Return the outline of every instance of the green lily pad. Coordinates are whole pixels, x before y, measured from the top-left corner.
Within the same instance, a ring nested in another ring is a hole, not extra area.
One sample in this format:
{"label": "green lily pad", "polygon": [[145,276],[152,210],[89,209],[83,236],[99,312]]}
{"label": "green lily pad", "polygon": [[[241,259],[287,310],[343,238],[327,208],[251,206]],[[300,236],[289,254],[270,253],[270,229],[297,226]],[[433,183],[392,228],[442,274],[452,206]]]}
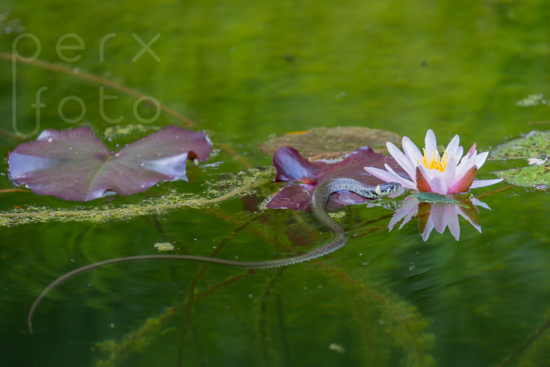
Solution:
{"label": "green lily pad", "polygon": [[550,165],[547,160],[550,155],[550,131],[533,131],[523,137],[503,144],[496,148],[492,153],[492,159],[531,159],[531,164],[535,163],[539,160],[538,164],[501,171],[493,172],[499,177],[514,185],[529,187],[547,187],[550,183]]}
{"label": "green lily pad", "polygon": [[550,164],[545,164],[541,165],[535,165],[496,172],[493,173],[510,183],[517,186],[524,186],[529,187],[533,186],[542,188],[550,186]]}
{"label": "green lily pad", "polygon": [[335,128],[316,128],[305,131],[287,133],[286,135],[273,138],[258,147],[261,152],[272,155],[278,148],[291,146],[298,150],[302,156],[309,158],[311,160],[336,158],[351,152],[360,147],[367,146],[380,153],[387,153],[386,142],[391,142],[399,146],[401,145],[401,136],[395,133],[389,131],[364,127],[337,127]]}
{"label": "green lily pad", "polygon": [[448,197],[436,193],[424,192],[418,192],[411,195],[421,202],[432,203],[440,203],[459,206],[465,208],[469,206],[457,200],[452,199]]}
{"label": "green lily pad", "polygon": [[539,131],[533,131],[521,138],[510,141],[499,146],[493,151],[491,155],[493,159],[517,159],[540,158],[545,158],[550,155],[550,131],[541,132]]}

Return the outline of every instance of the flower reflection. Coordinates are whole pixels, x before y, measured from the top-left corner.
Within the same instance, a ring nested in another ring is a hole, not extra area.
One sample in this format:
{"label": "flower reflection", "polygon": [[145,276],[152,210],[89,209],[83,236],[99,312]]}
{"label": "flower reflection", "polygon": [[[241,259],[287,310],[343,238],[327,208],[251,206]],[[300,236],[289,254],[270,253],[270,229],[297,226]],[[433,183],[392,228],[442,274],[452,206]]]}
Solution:
{"label": "flower reflection", "polygon": [[482,207],[486,209],[491,210],[488,205],[474,198],[453,198],[461,203],[458,205],[451,205],[444,203],[430,203],[422,202],[413,196],[409,196],[403,200],[402,208],[397,209],[389,224],[390,232],[396,224],[403,219],[400,229],[416,215],[418,218],[418,225],[424,241],[428,239],[433,229],[442,234],[447,226],[454,238],[458,241],[460,234],[459,215],[464,218],[481,233],[481,227],[479,219],[479,211],[477,207]]}

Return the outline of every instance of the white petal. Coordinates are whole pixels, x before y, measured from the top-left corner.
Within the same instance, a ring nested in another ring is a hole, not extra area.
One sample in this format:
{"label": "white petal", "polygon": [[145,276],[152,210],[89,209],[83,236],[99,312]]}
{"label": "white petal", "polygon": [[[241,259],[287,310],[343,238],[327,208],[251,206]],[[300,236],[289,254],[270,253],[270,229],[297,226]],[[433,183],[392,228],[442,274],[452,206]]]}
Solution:
{"label": "white petal", "polygon": [[486,209],[491,210],[491,208],[485,203],[484,203],[479,200],[475,198],[471,198],[471,201],[473,205],[482,207]]}
{"label": "white petal", "polygon": [[444,172],[443,173],[443,177],[445,181],[448,188],[452,187],[456,182],[457,181],[456,176],[456,166],[452,163],[454,162],[449,162],[446,167]]}
{"label": "white petal", "polygon": [[393,216],[388,225],[388,228],[390,232],[392,231],[395,225],[396,224],[403,218],[405,217],[407,213],[406,212],[402,213],[398,213],[398,210]]}
{"label": "white petal", "polygon": [[436,231],[442,234],[447,226],[447,218],[446,214],[447,208],[453,208],[444,204],[443,205],[439,204],[431,204],[431,208],[430,217],[433,221]]}
{"label": "white petal", "polygon": [[453,158],[454,162],[455,160],[455,165],[458,165],[463,155],[463,148],[464,147],[460,146],[456,149],[455,156]]}
{"label": "white petal", "polygon": [[393,175],[388,172],[384,170],[373,167],[364,167],[365,170],[372,175],[386,182],[393,182],[394,178]]}
{"label": "white petal", "polygon": [[459,224],[457,211],[455,207],[450,207],[454,210],[449,210],[446,212],[447,218],[447,225],[450,231],[454,238],[458,241],[460,236],[460,226]]}
{"label": "white petal", "polygon": [[459,214],[469,222],[470,222],[471,225],[474,226],[479,233],[481,233],[481,225],[473,221],[473,219],[468,216],[463,210],[462,208],[458,207],[457,208],[457,213]]}
{"label": "white petal", "polygon": [[399,209],[404,208],[405,208],[408,210],[410,210],[417,207],[419,203],[419,200],[414,197],[412,195],[405,198],[402,203],[402,207]]}
{"label": "white petal", "polygon": [[429,162],[433,156],[434,152],[437,152],[437,145],[436,138],[434,133],[430,128],[426,134],[425,141],[426,157]]}
{"label": "white petal", "polygon": [[469,169],[471,169],[475,164],[475,155],[471,156],[467,155],[463,157],[461,162],[460,163],[457,167],[455,175],[457,181],[463,177]]}
{"label": "white petal", "polygon": [[422,234],[422,237],[424,241],[427,241],[428,237],[429,239],[430,234],[434,227],[432,218],[430,216],[426,224],[426,226]]}
{"label": "white petal", "polygon": [[385,164],[385,167],[388,172],[393,175],[394,179],[394,182],[400,183],[404,188],[412,189],[416,189],[417,188],[416,184],[399,176],[388,164]]}
{"label": "white petal", "polygon": [[432,178],[442,178],[444,177],[444,173],[436,169],[429,169],[430,174]]}
{"label": "white petal", "polygon": [[388,227],[391,232],[392,228],[402,219],[405,218],[405,219],[399,229],[401,229],[412,217],[417,212],[418,208],[418,203],[419,203],[417,199],[411,196],[409,196],[403,200],[402,207],[397,210],[390,221]]}
{"label": "white petal", "polygon": [[[394,215],[390,221],[388,225],[389,232],[391,232],[396,224],[402,219],[401,217],[397,217]],[[368,205],[367,207],[369,207]]]}
{"label": "white petal", "polygon": [[[386,171],[373,167],[364,167],[365,170],[372,175],[386,182],[396,182],[401,184],[405,188],[416,189],[416,185],[412,182],[402,178],[398,175],[390,168],[391,172]],[[385,165],[388,167],[390,166]]]}
{"label": "white petal", "polygon": [[406,223],[407,224],[417,213],[418,209],[418,208],[415,209],[417,210],[413,210],[411,211],[407,214],[399,228],[400,231]]}
{"label": "white petal", "polygon": [[478,170],[482,167],[486,160],[488,156],[489,152],[485,152],[478,154],[476,157],[475,165],[477,166]]}
{"label": "white petal", "polygon": [[502,179],[495,179],[491,180],[474,180],[474,181],[470,188],[471,189],[483,187],[495,184],[500,182],[504,180]]}
{"label": "white petal", "polygon": [[[418,168],[420,168],[421,172],[426,180],[427,182],[431,181],[434,177],[432,174],[431,170],[428,169],[422,165],[419,165]],[[438,170],[433,170],[436,171]]]}
{"label": "white petal", "polygon": [[388,195],[386,196],[389,198],[396,198],[404,194],[404,189],[403,187],[401,188],[395,192]]}
{"label": "white petal", "polygon": [[387,142],[386,144],[388,151],[397,162],[406,172],[413,181],[415,181],[415,175],[414,173],[415,169],[407,158],[402,151],[397,148],[393,143]]}
{"label": "white petal", "polygon": [[455,135],[455,136],[448,145],[446,149],[446,152],[449,158],[450,158],[456,155],[458,147],[459,147],[459,142],[460,140],[458,135]]}
{"label": "white petal", "polygon": [[402,141],[403,151],[404,149],[405,154],[410,161],[412,166],[415,168],[420,163],[417,163],[422,161],[423,155],[418,148],[408,137],[404,137]]}
{"label": "white petal", "polygon": [[395,211],[395,212],[390,221],[388,227],[390,232],[392,230],[395,225],[396,224],[408,214],[411,209],[410,207],[406,207],[406,200],[403,201],[403,206]]}
{"label": "white petal", "polygon": [[444,179],[439,177],[435,177],[430,181],[428,182],[433,192],[437,193],[441,195],[446,195],[448,192],[448,188],[446,183]]}

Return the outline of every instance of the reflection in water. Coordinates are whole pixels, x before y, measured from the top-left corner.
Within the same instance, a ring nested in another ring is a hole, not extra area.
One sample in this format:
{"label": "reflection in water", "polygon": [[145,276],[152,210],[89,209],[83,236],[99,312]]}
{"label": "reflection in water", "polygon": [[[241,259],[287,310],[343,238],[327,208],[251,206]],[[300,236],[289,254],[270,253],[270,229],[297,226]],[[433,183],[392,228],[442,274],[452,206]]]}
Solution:
{"label": "reflection in water", "polygon": [[481,233],[481,229],[478,206],[491,210],[488,205],[473,197],[467,198],[452,197],[461,203],[458,205],[452,205],[444,203],[431,203],[421,202],[412,195],[404,199],[403,204],[395,213],[388,226],[391,231],[398,222],[403,219],[400,229],[417,214],[419,231],[422,235],[423,240],[427,241],[433,229],[442,234],[447,226],[454,238],[458,241],[460,236],[460,227],[458,218],[458,214],[468,221]]}

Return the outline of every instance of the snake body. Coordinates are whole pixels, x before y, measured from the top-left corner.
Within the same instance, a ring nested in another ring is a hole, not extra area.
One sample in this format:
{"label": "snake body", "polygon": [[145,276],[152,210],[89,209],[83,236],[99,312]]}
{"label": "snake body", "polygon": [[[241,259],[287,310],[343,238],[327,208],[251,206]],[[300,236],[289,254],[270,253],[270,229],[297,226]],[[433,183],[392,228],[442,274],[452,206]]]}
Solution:
{"label": "snake body", "polygon": [[325,206],[327,200],[331,193],[346,190],[354,192],[366,198],[375,199],[386,196],[399,190],[401,186],[396,183],[389,183],[381,184],[375,187],[367,187],[357,180],[346,178],[339,178],[322,182],[315,190],[310,201],[310,208],[315,217],[328,228],[330,229],[334,236],[330,242],[307,253],[284,259],[254,262],[237,261],[208,257],[188,255],[146,255],[125,257],[106,260],[83,266],[61,276],[48,285],[35,300],[29,312],[28,319],[28,326],[32,335],[32,317],[38,305],[48,292],[72,277],[103,266],[127,262],[159,260],[176,260],[195,261],[249,269],[262,269],[286,266],[310,260],[324,256],[339,249],[345,245],[348,239],[348,235],[343,228],[326,213]]}

